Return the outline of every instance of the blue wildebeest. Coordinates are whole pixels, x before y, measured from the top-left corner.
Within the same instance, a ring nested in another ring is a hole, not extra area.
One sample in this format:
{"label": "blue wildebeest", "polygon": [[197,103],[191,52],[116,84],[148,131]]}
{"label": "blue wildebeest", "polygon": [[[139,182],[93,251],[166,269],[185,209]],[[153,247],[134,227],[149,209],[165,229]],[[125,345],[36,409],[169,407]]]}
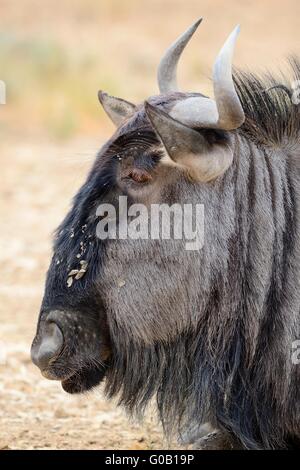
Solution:
{"label": "blue wildebeest", "polygon": [[[232,77],[231,62],[238,29],[229,36],[215,62],[213,73],[214,100],[198,93],[184,93],[177,91],[176,68],[181,53],[199,24],[200,19],[168,49],[159,66],[158,79],[160,93],[138,106],[100,91],[99,98],[105,110],[117,126],[116,132],[99,152],[87,179],[75,197],[70,211],[56,232],[53,257],[47,276],[46,287],[32,350],[32,360],[47,378],[61,380],[63,389],[70,393],[85,392],[105,379],[107,397],[118,396],[120,402],[131,412],[142,412],[154,396],[166,434],[176,431],[180,434],[191,428],[200,430],[203,422],[217,431],[211,435],[216,447],[279,448],[298,446],[300,435],[300,366],[292,358],[293,345],[300,337],[299,325],[300,233],[299,226],[300,110],[283,89],[265,90],[280,85],[275,78],[239,73]],[[181,239],[102,239],[96,236],[97,208],[102,202],[116,205],[121,195],[127,195],[129,203],[203,204],[205,209],[205,243],[201,250],[186,250]],[[294,81],[300,78],[300,64],[295,59],[291,62]]]}

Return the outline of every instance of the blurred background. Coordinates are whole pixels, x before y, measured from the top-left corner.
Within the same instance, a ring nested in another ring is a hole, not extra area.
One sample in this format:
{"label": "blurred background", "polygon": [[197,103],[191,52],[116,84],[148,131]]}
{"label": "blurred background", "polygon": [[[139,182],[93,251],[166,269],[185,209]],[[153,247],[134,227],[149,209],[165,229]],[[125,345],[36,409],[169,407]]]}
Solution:
{"label": "blurred background", "polygon": [[0,288],[0,448],[94,448],[127,449],[176,448],[176,442],[165,442],[154,416],[151,412],[144,424],[130,422],[121,410],[104,400],[100,391],[81,397],[68,396],[60,389],[60,384],[46,381],[30,363],[29,352],[43,291],[44,277],[51,251],[51,234],[67,211],[70,199],[83,181],[97,150],[113,131],[113,126],[103,112],[97,100],[97,91],[101,89],[136,103],[157,92],[156,71],[160,58],[171,42],[199,17],[203,16],[204,20],[185,52],[179,67],[179,83],[183,89],[211,94],[211,68],[217,52],[235,25],[241,23],[241,31],[234,60],[235,66],[254,71],[270,70],[276,73],[285,68],[286,56],[300,53],[300,33],[299,28],[300,4],[298,0],[265,0],[201,0],[7,0],[0,0],[0,79],[7,83],[6,105],[0,105],[0,175],[1,179]]}

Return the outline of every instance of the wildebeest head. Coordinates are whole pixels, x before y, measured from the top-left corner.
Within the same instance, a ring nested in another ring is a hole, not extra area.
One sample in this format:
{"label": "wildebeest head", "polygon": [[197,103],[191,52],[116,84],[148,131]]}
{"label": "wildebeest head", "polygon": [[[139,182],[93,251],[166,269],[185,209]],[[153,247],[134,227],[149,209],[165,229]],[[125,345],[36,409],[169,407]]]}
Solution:
{"label": "wildebeest head", "polygon": [[[99,98],[105,110],[118,128],[115,134],[100,151],[86,181],[74,199],[73,207],[56,233],[53,258],[48,272],[45,293],[36,334],[32,347],[32,359],[47,378],[61,380],[64,389],[71,393],[87,390],[100,382],[105,375],[109,376],[126,370],[128,387],[133,395],[138,396],[139,380],[149,380],[149,397],[152,384],[150,367],[148,377],[137,379],[136,371],[140,366],[136,358],[144,352],[144,368],[147,367],[147,355],[156,358],[158,350],[198,323],[197,313],[209,289],[205,288],[212,274],[208,267],[220,262],[214,252],[188,252],[183,249],[184,240],[141,240],[123,239],[101,240],[96,234],[97,206],[110,203],[117,207],[119,196],[128,195],[128,204],[139,203],[149,206],[154,203],[180,204],[210,201],[211,207],[218,204],[222,183],[222,177],[231,165],[234,151],[231,131],[242,125],[244,114],[232,80],[231,61],[238,28],[229,36],[215,62],[213,78],[215,101],[197,93],[180,93],[176,85],[176,66],[181,53],[200,22],[190,28],[168,49],[159,66],[158,79],[161,94],[148,99],[146,103],[136,106],[128,102],[100,92]],[[206,235],[218,241],[212,224]],[[117,392],[120,387],[116,380],[110,394]],[[202,287],[195,283],[203,271]],[[223,215],[225,228],[229,214]],[[161,364],[157,363],[157,371],[161,370]],[[130,402],[129,393],[126,400]]]}

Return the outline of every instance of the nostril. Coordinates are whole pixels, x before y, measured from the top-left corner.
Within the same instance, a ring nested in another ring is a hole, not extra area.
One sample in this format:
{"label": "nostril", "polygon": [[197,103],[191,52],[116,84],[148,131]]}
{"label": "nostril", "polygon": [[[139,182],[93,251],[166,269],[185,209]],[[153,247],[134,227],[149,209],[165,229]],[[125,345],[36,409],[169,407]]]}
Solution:
{"label": "nostril", "polygon": [[49,365],[50,362],[54,360],[58,356],[62,349],[63,345],[63,335],[59,327],[53,322],[44,325],[40,334],[40,339],[34,342],[31,351],[31,356],[33,363],[39,367],[42,370],[46,369]]}

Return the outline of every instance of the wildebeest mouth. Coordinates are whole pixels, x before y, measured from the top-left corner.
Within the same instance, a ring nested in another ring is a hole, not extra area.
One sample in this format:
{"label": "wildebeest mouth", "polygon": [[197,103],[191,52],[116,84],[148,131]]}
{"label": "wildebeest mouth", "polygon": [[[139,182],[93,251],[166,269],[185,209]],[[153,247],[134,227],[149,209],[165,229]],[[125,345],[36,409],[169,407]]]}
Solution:
{"label": "wildebeest mouth", "polygon": [[52,367],[45,369],[41,371],[43,376],[48,379],[51,380],[61,381],[62,387],[66,392],[73,394],[78,393],[82,393],[89,390],[97,385],[101,383],[105,376],[108,366],[107,364],[103,364],[105,365],[90,367],[92,366],[87,366],[75,371],[71,372],[67,374],[58,369],[56,370]]}
{"label": "wildebeest mouth", "polygon": [[104,378],[107,370],[107,365],[100,367],[90,368],[83,368],[75,372],[66,379],[61,380],[63,390],[71,394],[82,393],[91,389],[97,385],[99,385]]}

